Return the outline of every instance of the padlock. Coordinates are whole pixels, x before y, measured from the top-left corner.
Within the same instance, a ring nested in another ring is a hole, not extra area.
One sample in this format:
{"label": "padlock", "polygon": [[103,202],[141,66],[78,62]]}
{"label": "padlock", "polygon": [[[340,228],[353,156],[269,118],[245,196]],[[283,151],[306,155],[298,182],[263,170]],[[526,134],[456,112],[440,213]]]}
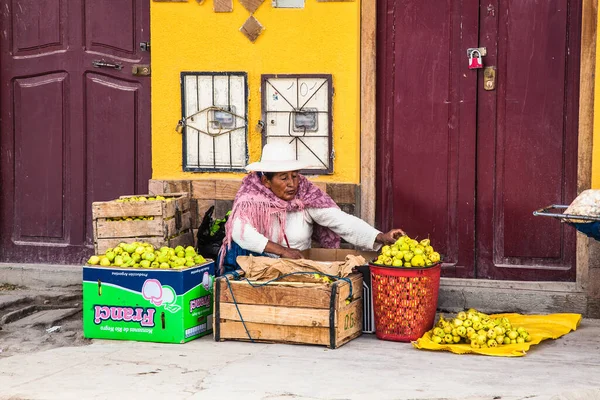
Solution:
{"label": "padlock", "polygon": [[470,52],[469,57],[469,63],[468,68],[471,69],[478,69],[483,68],[483,65],[481,53],[477,50],[474,50]]}

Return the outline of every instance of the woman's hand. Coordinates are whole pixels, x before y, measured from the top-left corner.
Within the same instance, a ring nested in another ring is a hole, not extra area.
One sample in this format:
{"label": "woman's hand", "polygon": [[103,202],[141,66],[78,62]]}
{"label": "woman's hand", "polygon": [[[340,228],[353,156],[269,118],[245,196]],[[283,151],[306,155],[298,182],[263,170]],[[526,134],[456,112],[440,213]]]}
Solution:
{"label": "woman's hand", "polygon": [[275,254],[281,257],[281,258],[298,259],[304,258],[302,252],[296,249],[285,247],[271,241],[268,241],[264,251],[268,253]]}
{"label": "woman's hand", "polygon": [[300,259],[304,258],[302,252],[296,249],[290,248],[283,248],[283,250],[281,254],[280,255],[281,258],[296,259]]}
{"label": "woman's hand", "polygon": [[400,236],[405,235],[405,232],[401,229],[393,229],[386,233],[379,233],[376,238],[376,242],[379,243],[386,245],[390,245],[395,243]]}

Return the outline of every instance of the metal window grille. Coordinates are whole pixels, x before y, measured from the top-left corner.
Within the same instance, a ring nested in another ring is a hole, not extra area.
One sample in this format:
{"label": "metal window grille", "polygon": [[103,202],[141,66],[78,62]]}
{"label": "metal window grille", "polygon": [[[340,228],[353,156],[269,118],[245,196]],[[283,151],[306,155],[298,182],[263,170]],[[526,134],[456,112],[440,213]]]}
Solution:
{"label": "metal window grille", "polygon": [[183,143],[183,171],[241,171],[247,164],[248,160],[247,137],[247,74],[243,72],[181,72],[182,107]]}
{"label": "metal window grille", "polygon": [[300,75],[262,75],[262,120],[264,124],[263,133],[263,147],[267,142],[282,141],[294,144],[296,151],[296,158],[310,162],[310,167],[301,172],[308,174],[327,174],[333,172],[332,127],[332,99],[333,91],[331,75],[316,75],[304,74]]}

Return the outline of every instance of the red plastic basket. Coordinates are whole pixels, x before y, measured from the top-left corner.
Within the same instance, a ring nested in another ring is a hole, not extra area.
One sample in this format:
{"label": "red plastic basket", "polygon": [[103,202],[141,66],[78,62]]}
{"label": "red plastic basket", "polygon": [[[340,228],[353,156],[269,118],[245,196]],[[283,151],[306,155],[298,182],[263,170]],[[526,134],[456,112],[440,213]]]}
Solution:
{"label": "red plastic basket", "polygon": [[437,307],[441,266],[441,262],[433,266],[421,268],[386,267],[370,264],[376,337],[380,339],[406,342],[416,340],[433,327]]}

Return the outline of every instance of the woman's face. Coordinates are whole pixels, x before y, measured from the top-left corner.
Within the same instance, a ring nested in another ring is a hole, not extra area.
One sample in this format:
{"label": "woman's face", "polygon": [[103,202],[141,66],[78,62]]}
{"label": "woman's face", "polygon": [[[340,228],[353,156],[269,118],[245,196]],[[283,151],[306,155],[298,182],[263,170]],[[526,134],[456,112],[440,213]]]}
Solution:
{"label": "woman's face", "polygon": [[270,180],[263,174],[261,179],[263,184],[268,188],[279,198],[286,201],[290,201],[295,198],[298,189],[299,181],[297,171],[290,171],[286,172],[281,172],[275,173],[272,179]]}

